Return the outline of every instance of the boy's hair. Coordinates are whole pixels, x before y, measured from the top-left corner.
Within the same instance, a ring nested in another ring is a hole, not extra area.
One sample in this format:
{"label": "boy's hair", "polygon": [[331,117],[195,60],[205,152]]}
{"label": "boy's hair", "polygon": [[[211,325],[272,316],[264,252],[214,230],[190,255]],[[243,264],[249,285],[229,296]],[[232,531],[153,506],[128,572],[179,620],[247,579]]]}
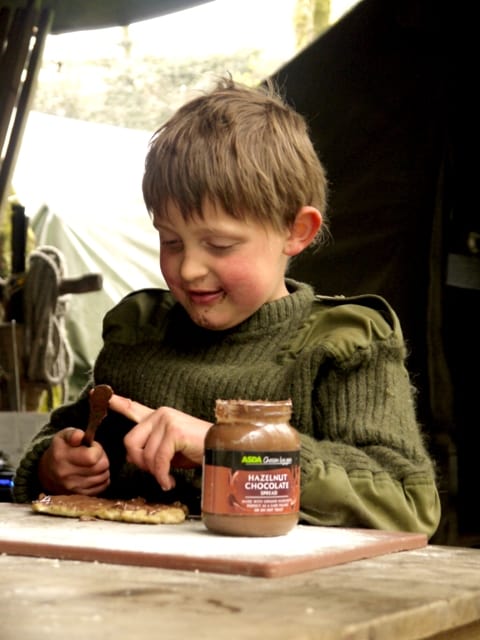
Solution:
{"label": "boy's hair", "polygon": [[142,188],[147,211],[155,218],[168,217],[168,205],[175,204],[185,219],[203,215],[202,208],[206,200],[221,207],[231,216],[241,219],[253,219],[262,224],[280,230],[291,227],[300,208],[305,205],[317,207],[326,220],[327,182],[325,172],[310,140],[305,119],[282,100],[271,84],[255,89],[240,85],[228,77],[219,81],[213,90],[184,104],[151,138],[146,159]]}

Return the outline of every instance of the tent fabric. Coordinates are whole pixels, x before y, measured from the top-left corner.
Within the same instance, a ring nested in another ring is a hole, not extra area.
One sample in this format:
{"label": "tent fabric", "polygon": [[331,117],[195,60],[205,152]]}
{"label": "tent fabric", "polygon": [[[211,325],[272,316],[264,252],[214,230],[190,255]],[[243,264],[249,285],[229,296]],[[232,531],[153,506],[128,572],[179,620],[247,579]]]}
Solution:
{"label": "tent fabric", "polygon": [[212,0],[55,0],[1,0],[1,6],[10,9],[25,8],[28,4],[32,4],[39,9],[51,9],[53,13],[53,20],[50,31],[53,34],[57,34],[82,30],[87,30],[117,26],[122,26],[186,9]]}
{"label": "tent fabric", "polygon": [[[478,482],[472,451],[478,451],[480,440],[475,392],[466,397],[464,391],[475,383],[458,361],[470,351],[477,362],[480,356],[478,332],[473,330],[472,321],[479,325],[479,292],[447,287],[449,256],[453,252],[468,254],[465,233],[480,230],[479,214],[466,203],[473,190],[468,181],[467,150],[474,120],[468,83],[459,83],[460,56],[464,75],[469,62],[467,34],[460,43],[456,11],[447,12],[446,5],[419,0],[390,2],[379,0],[363,0],[323,35],[272,76],[290,103],[307,118],[317,151],[327,169],[330,185],[329,215],[333,241],[316,251],[303,253],[292,265],[290,275],[311,283],[319,293],[353,295],[370,292],[385,296],[398,312],[410,351],[409,366],[418,394],[419,418],[424,424],[432,451],[438,459],[439,481],[447,495],[446,512],[453,517],[445,525],[445,537],[455,536],[457,500],[467,526],[480,533],[480,516],[470,514],[471,490]],[[466,312],[468,320],[463,333],[459,326]],[[479,258],[469,254],[469,261]]]}
{"label": "tent fabric", "polygon": [[[406,338],[415,348],[411,355],[412,368],[419,376],[426,372],[428,304],[431,278],[442,278],[444,252],[440,251],[440,261],[431,262],[432,231],[437,217],[444,218],[449,212],[436,206],[443,188],[447,115],[446,60],[424,40],[425,34],[401,25],[393,13],[395,4],[368,0],[361,3],[332,29],[279,71],[275,78],[289,100],[307,118],[317,150],[327,169],[331,189],[329,210],[333,241],[316,254],[306,253],[296,261],[291,273],[313,283],[319,291],[329,294],[375,292],[385,295],[400,315]],[[420,380],[424,393],[428,394],[428,381]],[[437,225],[441,234],[443,227],[441,220]]]}
{"label": "tent fabric", "polygon": [[[153,229],[147,231],[145,222],[133,215],[128,227],[109,228],[107,220],[93,228],[88,222],[68,220],[44,207],[33,218],[31,223],[38,245],[52,245],[60,250],[65,260],[67,276],[77,277],[92,273],[100,273],[103,279],[103,288],[99,291],[69,295],[65,305],[65,325],[69,345],[74,355],[74,372],[69,384],[71,396],[75,395],[85,384],[94,361],[102,344],[101,335],[103,315],[125,295],[135,289],[150,286],[166,286],[158,268],[158,251],[153,244],[155,237]],[[146,224],[148,218],[145,212]]]}
{"label": "tent fabric", "polygon": [[[77,278],[90,273],[100,273],[104,282],[101,290],[69,296],[65,319],[67,336],[74,355],[74,376],[69,384],[72,395],[86,382],[88,373],[101,346],[101,326],[104,313],[125,295],[135,289],[152,286],[166,287],[160,272],[158,235],[153,226],[142,199],[141,182],[146,151],[151,133],[31,112],[26,127],[22,149],[14,176],[15,191],[22,202],[34,233],[36,246],[49,245],[58,248],[65,258],[65,277]],[[52,176],[56,183],[52,189]],[[49,144],[53,138],[56,145]]]}

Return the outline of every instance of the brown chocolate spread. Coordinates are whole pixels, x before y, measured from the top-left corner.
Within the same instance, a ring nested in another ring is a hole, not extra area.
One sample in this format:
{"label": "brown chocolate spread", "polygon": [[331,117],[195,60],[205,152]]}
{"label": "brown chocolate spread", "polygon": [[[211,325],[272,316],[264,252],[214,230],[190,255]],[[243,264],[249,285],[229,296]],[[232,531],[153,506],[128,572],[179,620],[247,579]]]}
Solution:
{"label": "brown chocolate spread", "polygon": [[229,535],[246,536],[276,536],[288,533],[298,523],[300,494],[300,441],[298,433],[289,423],[292,405],[290,400],[278,401],[216,400],[216,422],[207,432],[203,465],[202,510],[202,519],[206,527],[213,532]]}
{"label": "brown chocolate spread", "polygon": [[104,498],[93,496],[88,496],[79,494],[57,495],[40,494],[39,499],[34,501],[34,503],[39,503],[46,506],[67,507],[67,508],[94,512],[100,508],[107,509],[112,508],[131,511],[141,510],[147,513],[155,513],[170,508],[171,505],[164,504],[148,503],[145,499],[141,497],[125,500]]}

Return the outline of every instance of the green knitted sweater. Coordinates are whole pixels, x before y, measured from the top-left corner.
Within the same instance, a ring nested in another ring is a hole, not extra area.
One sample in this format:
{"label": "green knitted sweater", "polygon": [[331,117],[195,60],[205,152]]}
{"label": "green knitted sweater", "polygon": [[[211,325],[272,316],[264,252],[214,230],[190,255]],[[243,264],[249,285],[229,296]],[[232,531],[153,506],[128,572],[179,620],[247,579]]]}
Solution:
{"label": "green knitted sweater", "polygon": [[[265,305],[237,327],[223,331],[211,331],[195,325],[167,291],[152,288],[132,293],[105,315],[103,330],[104,345],[94,365],[92,384],[109,383],[116,392],[151,407],[169,406],[213,423],[216,398],[231,398],[280,400],[291,398],[293,405],[292,423],[301,434],[301,507],[303,520],[315,524],[420,531],[431,536],[437,528],[441,512],[433,468],[415,417],[414,395],[405,365],[405,348],[397,316],[383,299],[374,295],[352,298],[315,296],[310,286],[287,279],[290,295]],[[183,500],[194,513],[200,509],[201,470],[174,470],[178,486],[165,495],[152,476],[126,463],[123,437],[133,424],[111,411],[96,434],[111,460],[111,484],[105,496],[128,498],[140,495],[152,500]],[[54,410],[49,423],[35,437],[16,470],[14,496],[18,502],[32,501],[42,489],[37,476],[38,461],[56,431],[68,426],[85,427],[88,409],[87,388],[77,402]]]}

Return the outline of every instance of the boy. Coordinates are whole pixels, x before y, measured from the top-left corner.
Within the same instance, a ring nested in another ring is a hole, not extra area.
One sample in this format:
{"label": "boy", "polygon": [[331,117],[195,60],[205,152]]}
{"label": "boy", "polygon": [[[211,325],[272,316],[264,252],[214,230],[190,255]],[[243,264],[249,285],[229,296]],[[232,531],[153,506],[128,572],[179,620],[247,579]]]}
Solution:
{"label": "boy", "polygon": [[315,296],[310,286],[285,278],[289,260],[325,235],[326,177],[301,116],[285,105],[272,89],[248,89],[226,78],[212,91],[189,102],[153,135],[147,155],[143,183],[144,199],[160,240],[160,266],[170,291],[149,289],[130,294],[105,316],[103,330],[104,345],[94,365],[92,384],[109,384],[116,391],[92,448],[81,445],[88,412],[87,388],[77,403],[56,409],[20,463],[15,480],[16,501],[35,500],[39,493],[77,493],[122,498],[141,496],[156,501],[182,500],[194,514],[199,510],[204,435],[214,420],[215,400],[231,398],[281,400],[291,398],[293,405],[292,423],[301,434],[301,516],[305,522],[322,525],[381,528],[434,533],[439,521],[440,509],[433,468],[415,418],[414,396],[405,366],[405,348],[398,319],[387,303],[376,295],[350,299]]}

